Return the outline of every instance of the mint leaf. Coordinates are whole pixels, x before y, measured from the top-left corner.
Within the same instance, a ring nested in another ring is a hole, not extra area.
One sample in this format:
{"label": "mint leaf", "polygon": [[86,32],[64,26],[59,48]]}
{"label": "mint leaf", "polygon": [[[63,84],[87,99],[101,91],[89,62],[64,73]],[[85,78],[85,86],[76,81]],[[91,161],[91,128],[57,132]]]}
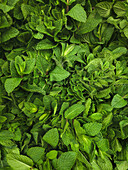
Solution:
{"label": "mint leaf", "polygon": [[34,162],[38,162],[42,157],[44,154],[45,149],[41,147],[32,147],[28,149],[27,154]]}
{"label": "mint leaf", "polygon": [[121,108],[127,105],[127,101],[126,101],[118,94],[116,94],[113,98],[111,104],[113,108]]}
{"label": "mint leaf", "polygon": [[22,78],[8,78],[7,80],[6,78],[5,85],[5,90],[9,93],[10,93],[17,87],[18,87],[22,80]]}
{"label": "mint leaf", "polygon": [[95,122],[93,123],[87,123],[83,125],[84,128],[87,134],[91,136],[95,136],[96,135],[101,131],[102,125],[103,124]]}
{"label": "mint leaf", "polygon": [[49,144],[53,147],[56,147],[59,141],[59,134],[57,129],[56,128],[52,128],[54,129],[51,129],[47,132],[46,133],[43,137],[43,140]]}
{"label": "mint leaf", "polygon": [[79,104],[75,104],[73,105],[66,110],[65,113],[65,118],[69,119],[73,119],[78,116],[78,115],[84,111],[85,107],[83,105]]}
{"label": "mint leaf", "polygon": [[17,36],[19,33],[18,29],[15,28],[15,27],[11,27],[9,28],[3,32],[2,33],[1,41],[4,42],[5,42]]}
{"label": "mint leaf", "polygon": [[110,11],[112,7],[112,3],[111,2],[103,1],[105,2],[101,2],[96,5],[96,9],[97,11],[100,15],[100,16],[104,17],[108,17],[110,15]]}
{"label": "mint leaf", "polygon": [[87,18],[86,12],[83,7],[79,4],[76,4],[67,14],[67,15],[76,20],[80,22],[86,22],[86,18]]}
{"label": "mint leaf", "polygon": [[73,166],[75,162],[77,154],[75,153],[77,152],[69,151],[68,152],[62,153],[60,157],[58,158],[57,163],[57,170],[71,170],[71,169]]}
{"label": "mint leaf", "polygon": [[50,73],[50,81],[61,81],[67,78],[68,76],[69,78],[70,73],[62,68],[61,68],[57,66],[56,66],[54,70]]}
{"label": "mint leaf", "polygon": [[51,40],[45,39],[43,40],[42,40],[37,44],[36,49],[37,50],[51,49],[57,46],[57,45],[50,41]]}
{"label": "mint leaf", "polygon": [[30,170],[28,169],[32,168],[33,164],[32,160],[26,156],[22,155],[14,154],[7,154],[7,161],[8,163],[13,169],[18,170]]}

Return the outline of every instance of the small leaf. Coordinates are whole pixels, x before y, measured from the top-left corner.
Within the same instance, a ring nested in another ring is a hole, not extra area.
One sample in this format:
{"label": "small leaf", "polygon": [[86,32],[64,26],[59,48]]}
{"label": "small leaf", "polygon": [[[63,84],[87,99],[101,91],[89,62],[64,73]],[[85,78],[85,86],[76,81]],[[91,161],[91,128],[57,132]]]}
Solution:
{"label": "small leaf", "polygon": [[67,15],[76,20],[80,22],[86,22],[86,18],[87,18],[86,12],[83,7],[79,4],[76,4],[67,14]]}
{"label": "small leaf", "polygon": [[79,115],[79,114],[83,112],[85,108],[84,105],[79,104],[75,104],[70,107],[65,111],[65,118],[69,119],[73,119]]}
{"label": "small leaf", "polygon": [[59,134],[57,128],[52,128],[54,129],[51,129],[47,132],[46,133],[43,137],[43,140],[49,144],[54,147],[56,147],[59,141]]}
{"label": "small leaf", "polygon": [[5,90],[9,93],[10,93],[21,83],[22,79],[23,78],[8,78],[7,80],[6,78],[5,85]]}
{"label": "small leaf", "polygon": [[71,169],[73,166],[75,162],[77,154],[75,153],[77,152],[69,151],[68,152],[62,153],[60,157],[58,158],[57,165],[57,170],[71,170]]}
{"label": "small leaf", "polygon": [[56,67],[50,74],[50,81],[61,81],[67,78],[68,76],[69,78],[70,73],[65,70],[64,69],[59,67],[60,66],[56,66]]}
{"label": "small leaf", "polygon": [[118,94],[116,94],[113,98],[111,104],[113,108],[121,108],[127,105],[127,101],[124,100],[123,97],[122,97]]}
{"label": "small leaf", "polygon": [[55,159],[57,156],[58,152],[56,150],[52,150],[46,154],[46,157],[50,159]]}

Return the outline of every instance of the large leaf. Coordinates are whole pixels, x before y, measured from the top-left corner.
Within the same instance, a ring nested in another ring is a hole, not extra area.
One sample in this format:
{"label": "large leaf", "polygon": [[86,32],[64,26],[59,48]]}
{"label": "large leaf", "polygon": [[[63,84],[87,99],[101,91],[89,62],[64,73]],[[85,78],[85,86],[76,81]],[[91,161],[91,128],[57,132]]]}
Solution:
{"label": "large leaf", "polygon": [[111,104],[113,108],[121,108],[127,105],[127,101],[124,100],[123,97],[122,97],[118,94],[116,94],[113,98]]}
{"label": "large leaf", "polygon": [[68,76],[69,78],[70,73],[65,70],[64,69],[57,66],[56,67],[50,74],[50,81],[61,81],[67,78]]}
{"label": "large leaf", "polygon": [[118,3],[117,1],[113,7],[115,13],[119,16],[124,16],[126,12],[126,10],[125,3],[120,1]]}
{"label": "large leaf", "polygon": [[70,107],[65,111],[65,118],[69,119],[73,119],[79,115],[79,114],[83,112],[85,108],[84,105],[79,104],[75,104]]}
{"label": "large leaf", "polygon": [[7,161],[10,166],[15,170],[30,170],[31,169],[33,165],[33,161],[29,158],[27,156],[15,154],[7,154]]}
{"label": "large leaf", "polygon": [[34,162],[38,162],[42,157],[44,154],[45,149],[41,147],[32,147],[28,149],[27,154]]}
{"label": "large leaf", "polygon": [[101,123],[93,122],[89,123],[84,124],[84,126],[83,126],[86,131],[87,134],[91,136],[95,136],[96,135],[101,131],[102,125]]}
{"label": "large leaf", "polygon": [[96,9],[99,14],[100,14],[100,16],[104,17],[108,17],[110,15],[110,11],[112,7],[112,3],[105,1],[103,2],[101,2],[96,5]]}
{"label": "large leaf", "polygon": [[82,6],[80,4],[76,4],[67,14],[67,15],[76,20],[80,22],[86,22],[86,17],[87,19],[86,13]]}
{"label": "large leaf", "polygon": [[43,39],[45,40],[41,40],[38,44],[37,43],[36,50],[51,49],[57,46],[57,44],[55,44],[49,40],[47,39]]}
{"label": "large leaf", "polygon": [[57,128],[52,128],[54,129],[51,129],[47,132],[46,133],[43,137],[44,142],[45,141],[53,147],[56,147],[59,141],[59,134]]}
{"label": "large leaf", "polygon": [[102,18],[98,13],[94,12],[92,12],[87,19],[85,23],[81,24],[81,25],[76,33],[80,35],[80,34],[84,34],[90,32],[95,29],[102,20]]}
{"label": "large leaf", "polygon": [[58,158],[57,165],[57,170],[71,170],[71,169],[73,166],[75,162],[77,154],[75,153],[77,152],[69,151],[68,152],[62,153],[60,157]]}
{"label": "large leaf", "polygon": [[8,28],[6,31],[5,29],[3,33],[2,31],[2,35],[1,40],[3,42],[5,42],[11,39],[12,38],[16,37],[19,33],[19,32],[15,27],[12,27]]}
{"label": "large leaf", "polygon": [[17,86],[21,83],[22,79],[23,78],[8,78],[7,80],[6,78],[5,85],[5,90],[9,93],[10,93],[17,87],[19,87]]}

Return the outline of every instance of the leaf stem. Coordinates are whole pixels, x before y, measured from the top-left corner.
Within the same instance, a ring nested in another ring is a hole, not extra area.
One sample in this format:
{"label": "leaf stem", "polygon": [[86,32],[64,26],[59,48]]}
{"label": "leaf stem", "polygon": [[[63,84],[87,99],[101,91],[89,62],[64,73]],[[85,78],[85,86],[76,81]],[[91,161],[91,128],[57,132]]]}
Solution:
{"label": "leaf stem", "polygon": [[66,10],[67,14],[69,10],[69,6],[68,3],[69,5],[69,0],[67,0],[67,5]]}

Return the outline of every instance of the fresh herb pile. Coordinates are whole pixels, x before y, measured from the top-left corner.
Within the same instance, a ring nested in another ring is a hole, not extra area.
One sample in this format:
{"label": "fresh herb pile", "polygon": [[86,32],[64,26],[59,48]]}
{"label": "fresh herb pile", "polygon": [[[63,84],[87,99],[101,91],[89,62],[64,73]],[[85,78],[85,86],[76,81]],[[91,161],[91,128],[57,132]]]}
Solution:
{"label": "fresh herb pile", "polygon": [[97,0],[0,0],[0,170],[87,170],[128,170],[128,106],[127,104],[128,98],[128,0],[123,1],[109,0],[107,1]]}

